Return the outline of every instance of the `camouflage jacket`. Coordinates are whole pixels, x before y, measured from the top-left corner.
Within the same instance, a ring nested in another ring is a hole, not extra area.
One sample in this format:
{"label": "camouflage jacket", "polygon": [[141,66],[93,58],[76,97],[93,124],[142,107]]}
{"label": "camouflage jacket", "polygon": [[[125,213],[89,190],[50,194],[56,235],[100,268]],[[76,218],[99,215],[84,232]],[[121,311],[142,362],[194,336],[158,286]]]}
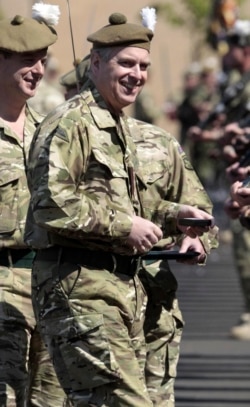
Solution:
{"label": "camouflage jacket", "polygon": [[30,196],[27,184],[26,173],[26,167],[29,150],[33,135],[37,126],[41,122],[42,117],[36,113],[26,105],[26,114],[24,134],[24,141],[22,142],[14,132],[0,119],[0,150],[1,152],[0,161],[0,247],[13,247],[17,248],[25,247],[24,238],[24,230],[26,217]]}
{"label": "camouflage jacket", "polygon": [[[135,144],[133,140],[135,133],[140,132],[137,121],[122,114],[115,119],[107,109],[105,104],[95,88],[90,87],[84,90],[78,95],[60,106],[45,119],[36,133],[32,144],[29,162],[28,179],[31,192],[31,204],[26,227],[26,241],[34,247],[45,247],[52,244],[57,244],[81,247],[81,246],[129,254],[129,250],[124,244],[125,240],[131,229],[133,214],[148,217],[144,212],[153,210],[161,204],[158,194],[150,202],[149,208],[143,208],[140,191],[147,189],[147,184],[144,180],[137,156]],[[178,204],[164,203],[164,214],[161,210],[160,225],[164,232],[169,233],[169,218],[172,221],[178,211]],[[177,232],[174,220],[172,225],[173,233]],[[41,230],[47,230],[44,237]],[[174,159],[179,160],[177,153]]]}
{"label": "camouflage jacket", "polygon": [[[49,114],[38,129],[31,147],[30,164],[28,174],[29,185],[32,192],[31,206],[26,229],[26,240],[34,247],[43,247],[55,243],[70,246],[81,246],[117,252],[127,253],[129,249],[123,247],[124,240],[130,232],[132,225],[132,217],[135,213],[140,216],[142,212],[138,194],[139,173],[136,151],[127,122],[127,117],[122,114],[118,117],[114,118],[109,111],[100,95],[90,82],[90,86]],[[46,236],[42,237],[42,230],[39,226],[47,230],[47,243]]]}
{"label": "camouflage jacket", "polygon": [[[213,205],[188,159],[177,140],[170,134],[158,127],[143,122],[137,121],[137,131],[133,133],[133,138],[135,142],[140,163],[140,170],[147,188],[141,190],[141,200],[144,212],[144,216],[159,226],[165,225],[165,238],[169,237],[169,241],[175,237],[178,242],[178,233],[175,220],[173,217],[177,215],[180,204],[184,204],[197,207],[211,214]],[[201,240],[207,253],[209,253],[210,249],[218,246],[218,242],[217,237],[218,229],[216,226],[211,232],[204,234]],[[131,121],[131,125],[135,129],[133,121]],[[167,243],[163,239],[162,244]],[[183,235],[179,237],[183,239]]]}

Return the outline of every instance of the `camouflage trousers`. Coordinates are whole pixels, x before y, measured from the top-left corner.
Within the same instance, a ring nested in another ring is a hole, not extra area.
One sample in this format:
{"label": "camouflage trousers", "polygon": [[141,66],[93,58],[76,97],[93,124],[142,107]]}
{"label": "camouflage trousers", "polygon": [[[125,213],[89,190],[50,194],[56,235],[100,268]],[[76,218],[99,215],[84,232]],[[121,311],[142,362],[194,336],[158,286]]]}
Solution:
{"label": "camouflage trousers", "polygon": [[177,282],[170,270],[167,262],[155,262],[148,265],[145,264],[145,268],[141,271],[139,275],[148,296],[144,329],[146,343],[147,353],[145,369],[146,384],[151,399],[155,407],[175,407],[175,400],[174,387],[180,351],[180,344],[184,325],[181,312],[176,298]]}
{"label": "camouflage trousers", "polygon": [[31,299],[31,269],[23,268],[9,268],[4,266],[0,266],[0,407],[62,407],[66,398],[65,394],[59,384],[48,353],[37,329]]}
{"label": "camouflage trousers", "polygon": [[[46,260],[44,255],[38,253],[33,265],[32,282],[33,304],[43,337],[48,346],[59,380],[74,406],[79,407],[91,406],[96,407],[153,407],[146,387],[144,374],[146,353],[143,328],[147,297],[138,276],[132,277],[122,273],[111,272],[105,269],[86,268],[82,265],[59,261],[57,262]],[[64,276],[60,281],[58,275]]]}

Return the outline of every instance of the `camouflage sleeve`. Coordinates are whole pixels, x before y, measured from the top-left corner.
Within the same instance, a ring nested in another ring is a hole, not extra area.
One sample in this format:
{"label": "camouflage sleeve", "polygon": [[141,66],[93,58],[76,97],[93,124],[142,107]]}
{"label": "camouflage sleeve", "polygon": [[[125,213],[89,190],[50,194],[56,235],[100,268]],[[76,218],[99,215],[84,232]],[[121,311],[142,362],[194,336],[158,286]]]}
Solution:
{"label": "camouflage sleeve", "polygon": [[[142,163],[141,169],[147,188],[142,193],[142,198],[145,216],[162,227],[165,236],[175,235],[181,237],[181,232],[177,229],[176,220],[180,205],[188,205],[196,207],[212,214],[213,205],[209,197],[203,187],[198,177],[177,140],[167,132],[157,127],[139,123],[140,133],[144,136],[136,141],[139,157]],[[207,251],[212,243],[213,246],[216,239],[205,236],[200,240],[204,240],[203,244]]]}
{"label": "camouflage sleeve", "polygon": [[32,147],[30,154],[29,183],[31,191],[31,203],[34,220],[38,225],[51,231],[74,239],[97,238],[122,238],[128,235],[132,226],[132,213],[120,206],[113,204],[103,193],[102,200],[85,186],[84,179],[84,168],[88,159],[88,135],[83,139],[87,141],[82,144],[82,139],[77,133],[87,131],[77,126],[68,126],[66,133],[58,124],[56,129],[49,133],[45,126],[41,133],[36,135],[36,142]]}
{"label": "camouflage sleeve", "polygon": [[166,217],[176,216],[178,212],[180,205],[184,204],[197,207],[211,214],[212,212],[212,203],[187,157],[177,140],[167,132],[155,126],[140,123],[139,125],[143,138],[136,140],[138,155],[141,163],[140,168],[143,179],[148,188],[142,191],[142,199],[144,209],[154,215],[155,222],[157,219],[157,213],[161,217],[160,222],[162,221],[162,213],[165,213]]}
{"label": "camouflage sleeve", "polygon": [[[176,171],[173,171],[172,176],[172,184],[171,193],[168,199],[177,199],[178,204],[184,204],[199,208],[212,215],[213,206],[211,201],[192,166],[187,157],[176,140],[172,140],[172,149],[171,147],[174,162],[176,162]],[[203,245],[205,252],[210,254],[210,249],[218,247],[218,227],[216,226],[199,238]],[[182,181],[178,183],[177,178],[178,177]]]}

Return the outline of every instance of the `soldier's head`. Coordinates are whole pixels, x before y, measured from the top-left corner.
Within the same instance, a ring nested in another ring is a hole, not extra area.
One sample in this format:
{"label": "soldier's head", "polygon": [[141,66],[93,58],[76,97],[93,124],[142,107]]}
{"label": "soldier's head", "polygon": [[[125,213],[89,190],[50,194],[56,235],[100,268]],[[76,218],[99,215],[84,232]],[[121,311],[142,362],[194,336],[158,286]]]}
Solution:
{"label": "soldier's head", "polygon": [[[59,13],[58,6],[52,6],[38,3],[33,6],[33,18],[28,18],[18,15],[8,19],[4,19],[0,21],[0,84],[1,90],[5,89],[17,96],[19,94],[20,98],[26,99],[34,95],[37,87],[44,74],[48,47],[54,43],[57,39],[57,34],[53,26],[57,21]],[[45,18],[50,11],[50,18]]]}
{"label": "soldier's head", "polygon": [[250,20],[237,20],[232,28],[228,31],[227,38],[228,43],[229,47],[229,54],[230,62],[233,67],[241,69],[241,68],[245,63],[245,57],[249,57],[250,49]]}
{"label": "soldier's head", "polygon": [[68,100],[80,91],[81,87],[85,84],[88,79],[89,68],[90,62],[90,54],[89,54],[80,61],[75,61],[74,66],[75,64],[75,68],[64,74],[60,79],[60,83],[65,89],[65,99]]}
{"label": "soldier's head", "polygon": [[155,13],[155,9],[146,8],[141,11],[142,19],[142,25],[129,23],[124,15],[119,13],[112,14],[109,18],[109,24],[87,37],[87,40],[92,43],[90,73],[92,79],[111,111],[118,113],[126,106],[134,102],[138,94],[141,90],[147,79],[147,70],[150,64],[150,44],[154,34],[153,30],[156,22]]}

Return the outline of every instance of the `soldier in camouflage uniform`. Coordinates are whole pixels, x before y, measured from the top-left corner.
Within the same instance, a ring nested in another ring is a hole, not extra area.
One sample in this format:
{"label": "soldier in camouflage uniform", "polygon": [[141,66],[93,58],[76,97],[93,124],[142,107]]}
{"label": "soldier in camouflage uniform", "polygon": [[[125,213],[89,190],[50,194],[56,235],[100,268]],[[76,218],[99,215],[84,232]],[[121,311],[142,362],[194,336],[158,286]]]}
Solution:
{"label": "soldier in camouflage uniform", "polygon": [[[201,136],[205,141],[212,140],[216,141],[220,149],[227,143],[227,139],[225,130],[229,124],[236,122],[240,122],[244,117],[249,115],[250,89],[250,21],[244,20],[237,20],[234,26],[227,32],[227,37],[229,48],[229,57],[232,69],[228,80],[229,82],[223,93],[221,101],[219,105],[221,112],[213,118],[218,123],[214,127],[211,120],[205,130],[195,129],[196,136]],[[230,334],[233,338],[243,340],[250,340],[250,250],[250,232],[243,227],[235,215],[235,209],[234,204],[231,200],[227,200],[225,207],[227,213],[232,217],[231,228],[233,236],[233,253],[245,304],[243,313],[240,318],[239,323],[232,327]],[[230,181],[234,181],[241,178],[240,172],[234,167],[231,173],[228,168],[226,173],[230,174]],[[232,144],[232,140],[230,140],[230,145]]]}
{"label": "soldier in camouflage uniform", "polygon": [[[238,20],[232,30],[228,32],[228,37],[230,48],[231,59],[239,77],[238,81],[236,73],[233,76],[233,86],[237,86],[238,91],[233,99],[231,104],[227,110],[226,115],[226,124],[237,122],[241,122],[243,118],[249,116],[250,90],[250,20]],[[232,218],[231,227],[233,234],[233,250],[236,267],[243,296],[244,305],[243,311],[239,319],[238,323],[231,328],[230,334],[234,339],[245,340],[250,340],[250,252],[250,231],[241,224],[240,219],[242,210],[239,210],[239,219],[236,215],[235,201],[228,199],[225,205],[226,211]],[[242,180],[242,169],[234,164],[226,169],[231,181]],[[232,138],[230,142],[230,148],[234,142]],[[222,143],[226,144],[222,137]]]}
{"label": "soldier in camouflage uniform", "polygon": [[[164,406],[175,407],[174,386],[180,349],[180,344],[183,328],[183,320],[176,296],[177,282],[171,271],[167,260],[151,262],[144,261],[139,276],[145,287],[148,297],[144,330],[147,347],[147,354],[145,372],[147,387],[154,405],[158,407]],[[141,193],[143,203],[145,207],[157,197],[161,200],[161,209],[159,213],[145,210],[145,215],[150,219],[159,222],[159,217],[167,211],[171,202],[175,205],[187,204],[198,207],[209,213],[212,213],[212,204],[182,149],[174,137],[157,127],[141,122],[137,122],[139,131],[133,133],[142,172],[148,188]],[[195,250],[204,254],[194,260],[199,264],[205,264],[207,254],[218,245],[217,236],[217,227],[213,228],[210,232],[195,240],[185,235],[175,235],[169,224],[169,236],[158,242],[158,246],[164,247],[168,244],[175,243],[181,246],[181,251]]]}
{"label": "soldier in camouflage uniform", "polygon": [[133,116],[137,119],[148,123],[155,124],[160,117],[162,113],[160,107],[158,106],[152,91],[152,85],[150,85],[151,81],[152,73],[149,69],[147,83],[137,97],[133,105]]}
{"label": "soldier in camouflage uniform", "polygon": [[0,405],[11,407],[39,406],[48,407],[62,407],[66,396],[59,384],[48,353],[38,331],[32,307],[31,294],[31,267],[34,254],[24,242],[24,231],[26,215],[30,197],[26,177],[27,164],[29,149],[33,135],[42,118],[26,104],[27,99],[35,94],[38,85],[43,76],[48,46],[54,43],[57,38],[54,28],[31,18],[26,18],[17,15],[13,18],[1,20],[0,25],[0,86],[1,90],[0,107],[0,146],[1,150],[0,165],[0,272],[1,284],[0,337]]}
{"label": "soldier in camouflage uniform", "polygon": [[[135,120],[132,126],[122,109],[133,102],[146,80],[149,61],[149,46],[154,33],[151,29],[126,22],[126,17],[117,13],[110,16],[108,25],[88,37],[93,46],[91,53],[90,79],[79,94],[47,116],[37,131],[31,150],[29,172],[29,183],[32,195],[30,209],[26,225],[26,241],[38,250],[33,266],[33,303],[39,325],[50,351],[59,380],[74,405],[78,407],[86,406],[153,407],[145,379],[145,360],[146,356],[145,339],[143,329],[147,297],[137,273],[142,266],[142,255],[153,247],[168,230],[179,235],[184,231],[194,237],[208,229],[178,226],[178,216],[212,218],[210,214],[190,206],[169,203],[161,214],[158,225],[145,218],[141,194],[146,185],[140,172],[136,148],[132,136],[139,129]],[[158,210],[158,197],[156,202],[152,201],[147,209],[150,216]]]}
{"label": "soldier in camouflage uniform", "polygon": [[75,68],[61,76],[60,79],[60,84],[64,87],[65,91],[64,96],[66,101],[72,97],[77,94],[88,79],[88,75],[90,60],[90,56],[89,54],[83,58],[80,62],[76,64]]}
{"label": "soldier in camouflage uniform", "polygon": [[[183,325],[183,320],[176,296],[177,282],[171,271],[167,260],[163,261],[143,261],[139,276],[147,293],[148,299],[144,328],[147,350],[145,369],[145,376],[147,388],[154,405],[159,407],[162,405],[172,407],[175,401],[174,386],[178,362]],[[138,131],[133,132],[133,138],[137,148],[137,152],[141,163],[140,167],[147,184],[146,199],[153,201],[158,194],[160,199],[164,198],[165,211],[169,209],[170,202],[197,206],[210,213],[212,212],[212,205],[186,157],[177,141],[168,133],[157,127],[149,125],[141,121],[137,121]],[[78,93],[77,84],[77,73],[75,69],[62,76],[61,80],[62,85],[71,92]],[[213,248],[218,246],[216,234],[218,228],[213,228],[213,235],[204,235],[202,239],[206,254]],[[183,237],[172,236],[169,229],[169,236],[161,240],[161,246],[165,247],[174,243],[181,242]],[[171,171],[175,159],[170,158],[170,152],[180,155],[179,168],[177,172]],[[79,74],[82,86],[87,79],[86,71],[81,68]],[[183,181],[180,186],[179,179],[179,173],[182,173]],[[149,220],[153,219],[150,211],[147,215]],[[134,120],[131,118],[131,126],[134,131]],[[78,66],[83,62],[86,66],[87,55]],[[186,235],[184,244],[188,246],[188,239]],[[190,241],[193,250],[194,239]],[[153,196],[147,196],[150,190]],[[201,250],[198,245],[195,250]],[[201,258],[196,260],[201,262]],[[179,191],[175,190],[177,186]]]}

